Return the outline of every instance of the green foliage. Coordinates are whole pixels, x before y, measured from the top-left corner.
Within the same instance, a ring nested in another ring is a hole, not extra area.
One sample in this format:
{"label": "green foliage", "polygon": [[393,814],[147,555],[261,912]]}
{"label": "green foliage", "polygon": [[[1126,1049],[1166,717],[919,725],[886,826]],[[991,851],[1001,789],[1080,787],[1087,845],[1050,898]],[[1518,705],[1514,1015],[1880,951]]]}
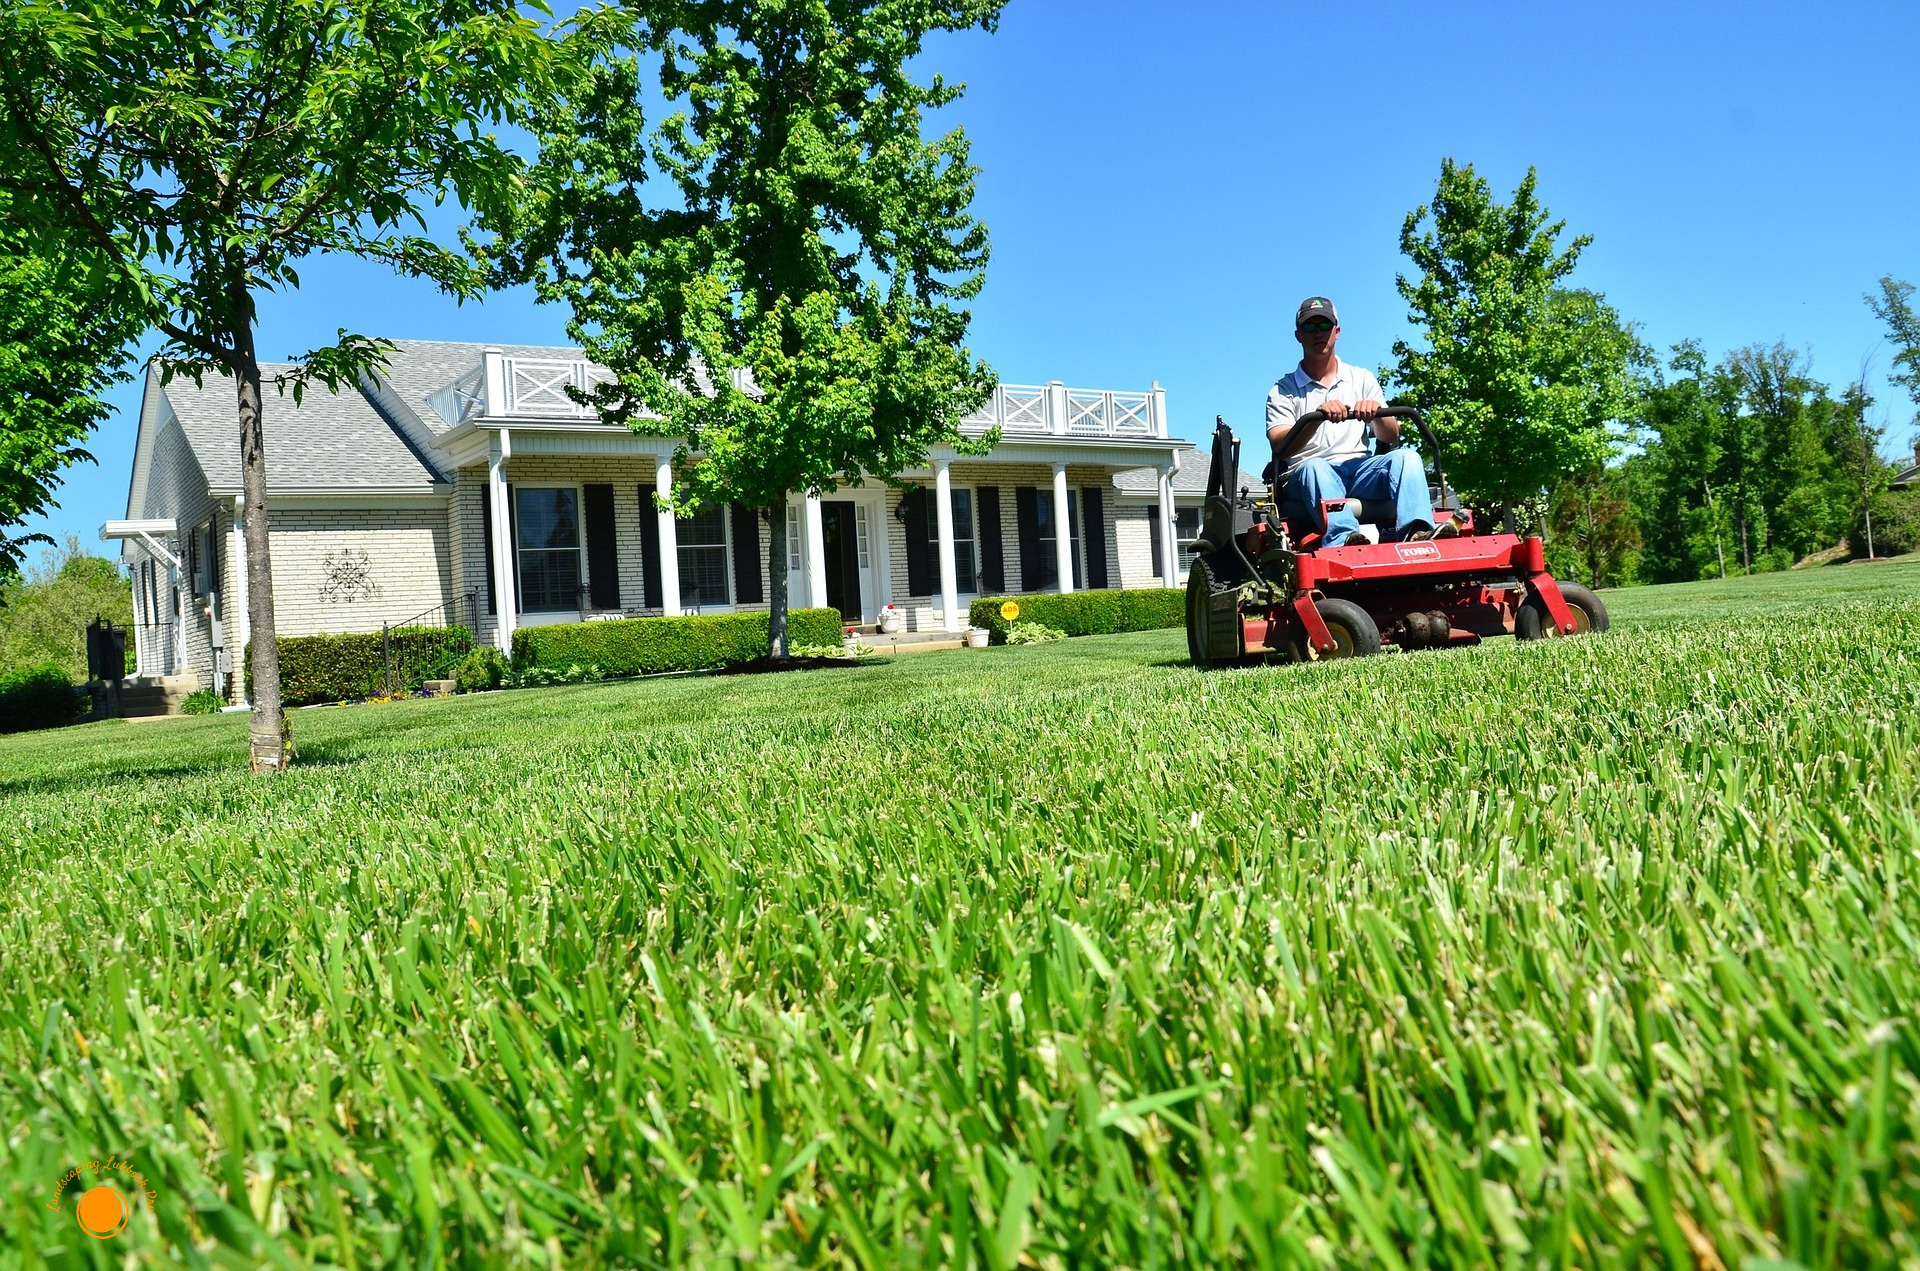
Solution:
{"label": "green foliage", "polygon": [[1010,599],[1019,604],[1019,622],[1040,624],[1061,630],[1068,636],[1122,633],[1184,626],[1185,598],[1183,591],[1160,588],[1121,590],[1091,590],[1063,595],[1050,593],[979,598],[970,604],[969,625],[990,630],[993,643],[1005,643],[1009,624],[1001,614],[1000,607]]}
{"label": "green foliage", "polygon": [[1444,449],[1447,475],[1466,494],[1483,502],[1515,504],[1535,498],[1572,474],[1600,467],[1618,447],[1614,426],[1626,418],[1637,396],[1637,368],[1649,355],[1631,329],[1597,292],[1567,289],[1566,281],[1591,237],[1580,236],[1561,246],[1564,222],[1548,223],[1549,214],[1536,197],[1536,177],[1531,168],[1508,205],[1495,201],[1487,181],[1448,158],[1443,164],[1434,200],[1408,214],[1401,233],[1401,248],[1421,274],[1416,282],[1399,276],[1398,288],[1427,347],[1394,342],[1397,367],[1381,371],[1396,382],[1398,398],[1422,407]]}
{"label": "green foliage", "polygon": [[[384,650],[381,631],[278,638],[283,698],[289,706],[356,700],[384,693],[388,687],[388,654]],[[392,628],[386,635],[391,658],[391,689],[409,693],[430,679],[447,678],[474,647],[471,632],[463,626]],[[251,661],[248,657],[248,688],[251,693]]]}
{"label": "green foliage", "polygon": [[461,693],[488,691],[501,688],[511,670],[511,665],[506,656],[489,643],[474,648],[454,667],[455,690]]}
{"label": "green foliage", "polygon": [[[525,104],[552,85],[552,49],[539,19],[513,0],[275,0],[154,0],[134,6],[103,0],[20,0],[0,8],[0,187],[10,218],[38,244],[81,241],[93,273],[131,294],[144,326],[162,335],[162,375],[232,376],[249,535],[258,542],[267,534],[263,383],[254,330],[258,293],[299,287],[298,263],[319,253],[356,256],[432,282],[460,299],[479,295],[487,272],[463,253],[422,233],[428,208],[452,196],[478,216],[498,218],[524,196],[522,161],[489,127],[520,121]],[[249,553],[249,609],[259,658],[250,743],[255,766],[279,772],[285,760],[280,671],[271,661],[272,575],[264,552]],[[309,383],[348,387],[380,364],[386,345],[341,330],[336,344],[294,357],[295,369],[275,384],[298,398]]]}
{"label": "green foliage", "polygon": [[[830,5],[734,0],[649,0],[621,13],[582,18],[573,39],[595,56],[562,105],[536,121],[544,158],[499,250],[505,277],[538,280],[541,297],[570,305],[569,333],[617,377],[592,395],[606,418],[683,440],[674,504],[784,507],[790,491],[831,489],[838,479],[888,478],[922,461],[936,442],[979,454],[991,440],[962,438],[958,421],[992,392],[995,374],[963,345],[989,251],[986,230],[970,213],[976,173],[961,129],[930,141],[921,135],[926,114],[952,106],[961,90],[936,76],[923,85],[908,72],[930,34],[993,26],[1004,0],[943,0],[905,5],[879,0]],[[773,630],[785,631],[786,521],[772,518]],[[643,99],[656,94],[673,110],[650,134]]]}
{"label": "green foliage", "polygon": [[43,535],[21,535],[14,532],[28,517],[57,505],[52,495],[60,468],[93,458],[81,445],[107,414],[106,391],[129,378],[130,345],[143,328],[129,289],[70,228],[37,235],[22,229],[12,199],[0,179],[0,587],[17,578],[26,544],[51,541]]}
{"label": "green foliage", "polygon": [[[0,742],[9,813],[0,829],[0,1124],[13,1128],[0,1164],[9,1248],[75,1249],[74,1216],[43,1205],[68,1168],[117,1153],[150,1179],[159,1202],[105,1248],[140,1265],[584,1267],[1343,1267],[1898,1267],[1909,1213],[1919,1212],[1920,954],[1901,934],[1919,929],[1920,565],[1890,564],[1623,592],[1610,638],[1196,675],[1177,630],[1072,641],[1056,649],[915,654],[851,675],[674,678],[312,713],[302,723],[312,763],[289,781],[253,786],[229,764],[239,718],[83,730]],[[1287,761],[1285,736],[1319,730],[1311,762]]]}
{"label": "green foliage", "polygon": [[1546,543],[1548,569],[1558,578],[1580,581],[1593,588],[1622,586],[1635,581],[1642,539],[1631,497],[1632,474],[1622,467],[1589,470],[1561,483],[1550,498]]}
{"label": "green foliage", "polygon": [[1011,646],[1043,644],[1068,638],[1064,631],[1036,622],[1017,622],[1010,625],[1004,633],[1004,643]]}
{"label": "green foliage", "polygon": [[[1869,309],[1886,325],[1888,338],[1895,350],[1893,368],[1888,377],[1890,381],[1906,389],[1914,404],[1920,407],[1920,313],[1916,313],[1912,303],[1913,285],[1888,275],[1879,280],[1880,294],[1865,296]],[[1920,455],[1920,441],[1916,441],[1916,453]]]}
{"label": "green foliage", "polygon": [[210,689],[200,689],[189,694],[182,700],[180,710],[183,715],[205,715],[219,713],[226,705],[221,697]]}
{"label": "green foliage", "polygon": [[85,628],[95,617],[105,617],[127,632],[127,671],[132,672],[134,659],[131,591],[114,562],[87,554],[73,535],[60,550],[45,552],[23,577],[0,589],[0,669],[44,663],[58,665],[77,683],[88,679]]}
{"label": "green foliage", "polygon": [[[519,628],[513,635],[513,665],[520,670],[560,671],[570,666],[593,667],[604,676],[615,677],[738,666],[769,656],[768,616],[765,612],[674,617],[623,619]],[[791,613],[791,643],[801,645],[841,644],[841,615],[834,609],[803,609]]]}
{"label": "green foliage", "polygon": [[61,666],[42,664],[0,672],[0,734],[56,727],[70,722],[87,708],[87,699]]}
{"label": "green foliage", "polygon": [[1637,523],[1645,541],[1640,572],[1649,581],[1685,581],[1727,573],[1777,570],[1840,542],[1860,516],[1863,497],[1884,487],[1890,470],[1876,453],[1881,431],[1867,421],[1872,401],[1860,384],[1849,385],[1838,398],[1809,374],[1806,356],[1781,344],[1739,348],[1710,368],[1697,342],[1687,342],[1674,348],[1671,378],[1656,377],[1646,390],[1640,412],[1645,438],[1644,452],[1626,464]]}
{"label": "green foliage", "polygon": [[[1875,555],[1885,557],[1920,551],[1920,490],[1882,490],[1874,495],[1871,504],[1873,546]],[[1864,510],[1856,515],[1849,533],[1849,543],[1856,555],[1866,555],[1868,538]]]}

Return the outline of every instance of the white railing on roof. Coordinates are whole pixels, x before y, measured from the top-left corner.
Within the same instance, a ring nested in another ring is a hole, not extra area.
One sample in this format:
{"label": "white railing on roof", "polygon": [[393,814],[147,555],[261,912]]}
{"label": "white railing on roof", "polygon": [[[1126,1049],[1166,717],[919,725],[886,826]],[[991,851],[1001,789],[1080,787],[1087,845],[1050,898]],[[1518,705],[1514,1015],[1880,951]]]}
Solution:
{"label": "white railing on roof", "polygon": [[1129,439],[1163,439],[1168,437],[1164,390],[1156,383],[1146,392],[1134,392],[1069,388],[1057,380],[1046,385],[999,384],[988,402],[961,421],[962,432],[977,435],[997,426],[1006,438],[1047,437]]}
{"label": "white railing on roof", "polygon": [[612,373],[584,359],[536,358],[513,356],[490,350],[485,355],[486,385],[486,414],[491,417],[574,419],[598,419],[596,408],[575,402],[566,392],[569,387],[588,393],[596,385],[613,379]]}
{"label": "white railing on roof", "polygon": [[[1149,390],[1137,392],[1069,388],[1056,380],[1043,386],[999,384],[988,402],[961,421],[962,432],[977,435],[997,426],[1007,438],[1039,437],[1130,439],[1164,439],[1168,437],[1164,390],[1156,382]],[[433,404],[446,416],[463,420],[477,414],[490,418],[596,420],[595,408],[577,403],[566,393],[569,386],[589,393],[593,386],[613,378],[609,371],[585,359],[519,357],[488,350],[479,384],[465,379],[433,396]],[[735,387],[755,392],[749,373],[739,369],[733,373]]]}

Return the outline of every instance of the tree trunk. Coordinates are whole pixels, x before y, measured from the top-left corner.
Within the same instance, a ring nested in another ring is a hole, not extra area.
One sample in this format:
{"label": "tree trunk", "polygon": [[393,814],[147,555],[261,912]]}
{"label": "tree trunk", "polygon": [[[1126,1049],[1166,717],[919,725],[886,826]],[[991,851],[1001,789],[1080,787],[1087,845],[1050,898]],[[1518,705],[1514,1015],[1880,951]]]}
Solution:
{"label": "tree trunk", "polygon": [[267,488],[262,419],[262,384],[250,323],[239,323],[234,342],[237,363],[238,407],[242,458],[243,532],[246,545],[249,656],[253,682],[249,738],[252,772],[283,772],[290,752],[290,733],[282,707],[271,570]]}
{"label": "tree trunk", "polygon": [[770,532],[769,538],[768,581],[770,659],[785,660],[789,657],[788,624],[789,601],[788,584],[789,580],[787,494],[783,491],[776,499],[769,510]]}

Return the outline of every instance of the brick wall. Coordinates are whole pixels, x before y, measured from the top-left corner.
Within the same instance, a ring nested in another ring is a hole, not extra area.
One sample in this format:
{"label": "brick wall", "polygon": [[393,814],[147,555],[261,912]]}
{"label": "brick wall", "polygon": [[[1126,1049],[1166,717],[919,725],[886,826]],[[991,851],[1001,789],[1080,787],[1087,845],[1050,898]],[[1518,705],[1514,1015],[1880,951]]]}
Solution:
{"label": "brick wall", "polygon": [[[455,599],[445,506],[380,506],[371,501],[343,501],[338,505],[277,508],[269,501],[270,541],[277,632],[283,636],[379,630],[383,623],[402,623]],[[434,614],[428,621],[463,621],[465,615]]]}

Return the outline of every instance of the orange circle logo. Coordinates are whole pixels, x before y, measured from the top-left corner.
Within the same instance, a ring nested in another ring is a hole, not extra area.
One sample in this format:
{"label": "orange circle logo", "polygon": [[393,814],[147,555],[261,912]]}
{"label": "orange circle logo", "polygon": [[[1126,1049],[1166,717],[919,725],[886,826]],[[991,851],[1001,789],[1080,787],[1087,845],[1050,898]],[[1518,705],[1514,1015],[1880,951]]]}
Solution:
{"label": "orange circle logo", "polygon": [[129,1222],[129,1209],[125,1200],[115,1188],[102,1184],[91,1188],[78,1199],[76,1206],[76,1217],[81,1228],[94,1238],[105,1239],[119,1234]]}

